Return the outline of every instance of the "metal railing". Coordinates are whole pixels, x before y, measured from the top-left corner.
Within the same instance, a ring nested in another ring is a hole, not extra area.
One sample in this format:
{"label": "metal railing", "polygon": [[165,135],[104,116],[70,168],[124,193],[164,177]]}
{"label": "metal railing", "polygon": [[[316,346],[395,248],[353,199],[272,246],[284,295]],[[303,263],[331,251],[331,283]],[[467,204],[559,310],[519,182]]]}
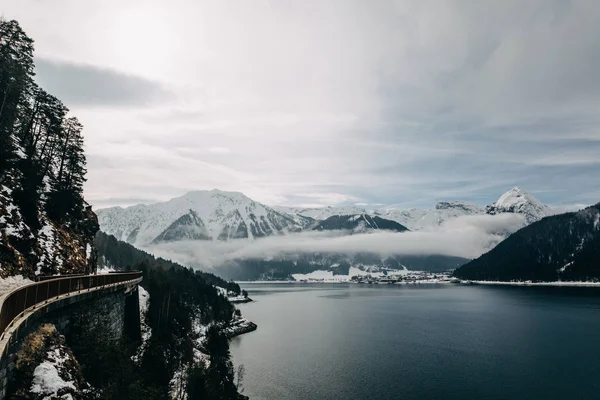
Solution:
{"label": "metal railing", "polygon": [[127,272],[110,274],[58,277],[38,282],[15,289],[6,296],[3,301],[0,310],[0,334],[2,338],[5,331],[17,317],[26,310],[37,305],[46,303],[47,301],[65,294],[87,290],[113,284],[131,281],[142,277],[142,272]]}

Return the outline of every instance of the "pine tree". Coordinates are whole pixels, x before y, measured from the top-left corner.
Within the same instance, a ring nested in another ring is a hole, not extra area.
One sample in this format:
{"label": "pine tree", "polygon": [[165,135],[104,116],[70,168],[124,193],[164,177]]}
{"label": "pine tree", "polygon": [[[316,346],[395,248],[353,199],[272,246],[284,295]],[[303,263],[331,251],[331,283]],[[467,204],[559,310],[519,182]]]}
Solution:
{"label": "pine tree", "polygon": [[23,112],[31,93],[33,86],[34,67],[33,56],[33,40],[28,37],[15,20],[7,21],[0,18],[0,183],[5,183],[8,177],[6,173],[13,165],[16,155],[16,150],[14,140],[15,128]]}

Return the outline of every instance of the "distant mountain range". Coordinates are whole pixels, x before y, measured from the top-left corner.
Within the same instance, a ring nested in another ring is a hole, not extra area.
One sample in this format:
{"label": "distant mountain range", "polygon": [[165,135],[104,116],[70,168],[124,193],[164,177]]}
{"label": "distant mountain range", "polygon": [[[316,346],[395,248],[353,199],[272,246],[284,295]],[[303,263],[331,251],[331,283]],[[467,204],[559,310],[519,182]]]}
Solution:
{"label": "distant mountain range", "polygon": [[137,205],[126,208],[116,207],[98,210],[97,214],[103,231],[114,236],[118,239],[139,246],[145,246],[162,242],[184,240],[216,240],[251,239],[300,231],[314,221],[301,215],[294,216],[280,213],[269,207],[254,201],[241,193],[212,190],[210,191],[194,191],[166,202],[149,205]]}
{"label": "distant mountain range", "polygon": [[428,210],[411,209],[407,210],[389,209],[368,210],[355,206],[315,208],[304,208],[270,207],[255,201],[241,193],[216,190],[206,191],[193,191],[163,203],[145,205],[141,204],[125,208],[115,207],[97,210],[101,230],[131,244],[140,246],[184,240],[220,240],[251,239],[281,235],[309,230],[346,230],[356,232],[368,232],[374,230],[388,230],[398,232],[406,230],[432,230],[449,220],[466,215],[476,215],[508,213],[518,213],[524,215],[527,222],[531,223],[555,213],[551,208],[541,203],[527,192],[515,187],[504,194],[495,202],[487,207],[456,201],[438,203],[434,209]]}
{"label": "distant mountain range", "polygon": [[370,210],[355,206],[315,208],[301,208],[275,207],[277,211],[291,215],[298,215],[320,220],[336,215],[349,215],[366,214],[379,217],[397,222],[412,231],[429,230],[434,229],[448,220],[467,215],[494,215],[504,213],[516,213],[524,215],[527,223],[532,223],[550,215],[557,214],[550,207],[542,203],[530,194],[518,187],[514,187],[505,193],[493,204],[483,207],[468,202],[458,201],[446,201],[437,203],[434,209],[390,209],[384,208]]}
{"label": "distant mountain range", "polygon": [[489,252],[457,269],[454,275],[460,278],[474,280],[508,281],[513,280],[551,281],[564,280],[578,280],[587,281],[600,279],[600,203],[583,210],[552,216],[533,223],[512,234]]}

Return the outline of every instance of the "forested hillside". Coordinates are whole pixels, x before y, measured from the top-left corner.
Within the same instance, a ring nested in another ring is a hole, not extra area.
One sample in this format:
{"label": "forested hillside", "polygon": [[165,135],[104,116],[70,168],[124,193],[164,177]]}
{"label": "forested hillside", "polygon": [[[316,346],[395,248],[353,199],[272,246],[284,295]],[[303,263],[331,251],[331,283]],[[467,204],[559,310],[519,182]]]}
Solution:
{"label": "forested hillside", "polygon": [[[95,272],[97,265],[97,252],[94,245],[95,236],[99,228],[96,216],[82,196],[87,164],[83,149],[82,126],[59,99],[44,91],[34,80],[33,40],[28,37],[17,22],[0,19],[0,278],[18,274],[33,280],[38,275]],[[198,398],[235,399],[244,398],[238,394],[225,331],[230,335],[232,322],[239,323],[240,314],[215,285],[239,294],[240,288],[211,274],[201,273],[150,255],[101,234],[97,240],[102,249],[102,262],[115,268],[141,270],[145,276],[139,294],[145,296],[145,308],[140,310],[145,334],[142,341],[124,338],[117,341],[105,335],[106,329],[95,324],[91,332],[79,332],[75,328],[68,332],[57,332],[54,336],[71,349],[81,367],[83,377],[94,389],[75,397],[85,399],[193,399]],[[25,383],[21,394],[10,398],[23,399],[42,398],[34,393],[31,384]],[[29,372],[34,373],[44,357],[37,357]],[[26,382],[31,382],[32,376],[27,376]]]}
{"label": "forested hillside", "polygon": [[[98,267],[112,268],[116,270],[133,269],[137,266],[142,264],[154,266],[156,268],[166,270],[171,268],[178,269],[185,269],[186,267],[174,262],[162,258],[158,258],[127,243],[117,240],[114,236],[98,231],[95,237],[95,246],[98,251]],[[240,293],[240,286],[234,282],[225,280],[213,274],[200,271],[195,271],[195,275],[200,277],[209,284],[221,287],[238,294]]]}
{"label": "forested hillside", "polygon": [[409,230],[406,227],[394,221],[385,219],[378,216],[373,216],[366,214],[357,214],[353,215],[335,215],[316,223],[312,229],[321,231],[326,230],[342,230],[351,231],[359,233],[377,230],[385,230],[399,232],[404,232]]}
{"label": "forested hillside", "polygon": [[600,279],[600,203],[577,212],[562,214],[545,218],[514,233],[489,252],[457,269],[454,273],[458,278],[476,280],[498,280],[502,281],[519,280],[550,281],[565,280],[569,281],[578,280],[590,281]]}
{"label": "forested hillside", "polygon": [[93,237],[98,228],[97,218],[83,198],[82,192],[86,171],[86,161],[83,149],[82,126],[61,101],[37,85],[34,79],[34,51],[33,40],[27,36],[16,21],[0,20],[0,276],[21,275],[31,279],[40,274],[91,272],[95,264],[95,253],[93,249]]}
{"label": "forested hillside", "polygon": [[[120,346],[102,341],[98,347],[88,334],[73,350],[82,361],[84,374],[91,376],[90,383],[111,390],[102,397],[108,399],[134,399],[143,394],[145,399],[161,399],[169,397],[177,399],[243,399],[234,383],[235,373],[229,354],[229,346],[224,332],[240,315],[233,305],[217,289],[215,285],[239,294],[241,288],[233,282],[228,282],[212,274],[193,270],[176,263],[153,256],[100,231],[95,240],[98,250],[100,266],[121,270],[139,270],[143,272],[142,286],[148,293],[149,307],[141,317],[151,336],[132,354],[131,345]],[[122,382],[119,375],[112,372],[110,367],[116,363],[130,370],[135,379]],[[103,356],[107,350],[116,359]],[[101,353],[96,348],[103,349]]]}

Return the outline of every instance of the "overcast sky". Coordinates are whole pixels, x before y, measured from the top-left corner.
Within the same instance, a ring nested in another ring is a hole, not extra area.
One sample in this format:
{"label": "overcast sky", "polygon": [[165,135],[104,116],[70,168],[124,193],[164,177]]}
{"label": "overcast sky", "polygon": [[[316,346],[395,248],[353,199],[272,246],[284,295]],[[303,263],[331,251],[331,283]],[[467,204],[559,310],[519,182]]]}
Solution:
{"label": "overcast sky", "polygon": [[1,11],[7,19],[17,19],[36,43],[37,81],[62,100],[84,124],[89,173],[85,196],[96,208],[165,200],[192,190],[216,188],[243,192],[256,200],[272,205],[381,204],[403,207],[431,207],[439,200],[462,199],[486,205],[516,184],[551,205],[592,204],[600,199],[600,1],[496,1],[286,0],[204,1],[192,0],[3,0]]}

